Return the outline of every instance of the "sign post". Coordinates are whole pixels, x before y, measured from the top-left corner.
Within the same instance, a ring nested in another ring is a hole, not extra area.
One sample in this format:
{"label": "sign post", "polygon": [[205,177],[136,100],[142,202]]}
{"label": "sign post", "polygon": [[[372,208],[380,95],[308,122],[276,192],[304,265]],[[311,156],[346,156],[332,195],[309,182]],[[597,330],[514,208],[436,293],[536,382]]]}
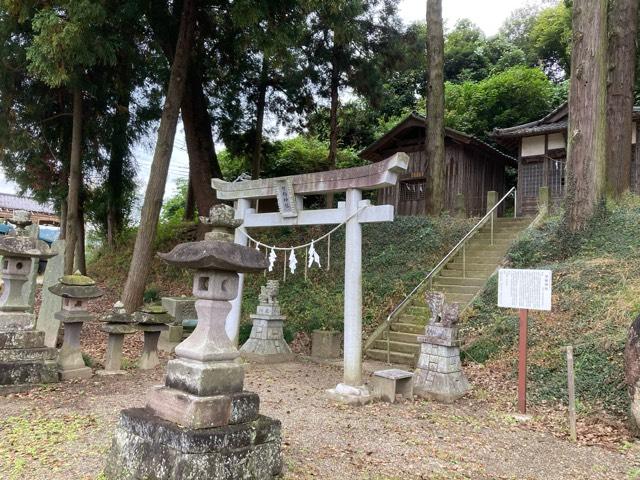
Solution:
{"label": "sign post", "polygon": [[526,414],[527,361],[528,310],[551,310],[552,274],[551,270],[499,269],[498,306],[504,308],[514,308],[519,309],[519,340],[518,389],[518,409],[521,414]]}

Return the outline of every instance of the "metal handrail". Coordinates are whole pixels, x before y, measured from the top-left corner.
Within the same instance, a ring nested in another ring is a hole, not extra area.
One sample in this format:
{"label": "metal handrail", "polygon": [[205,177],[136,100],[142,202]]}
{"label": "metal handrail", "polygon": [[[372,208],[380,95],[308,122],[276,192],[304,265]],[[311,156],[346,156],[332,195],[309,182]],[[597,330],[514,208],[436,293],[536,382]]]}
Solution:
{"label": "metal handrail", "polygon": [[[365,349],[369,347],[372,341],[383,332],[389,329],[392,319],[405,307],[407,303],[423,286],[426,282],[431,280],[436,273],[454,256],[459,252],[460,248],[463,248],[463,278],[466,277],[466,267],[464,259],[466,242],[481,228],[486,224],[489,219],[491,220],[491,246],[494,243],[493,232],[494,213],[501,204],[512,194],[516,194],[516,187],[512,187],[476,224],[440,261],[429,273],[389,314],[384,322],[370,338],[371,342],[367,342]],[[389,336],[387,333],[387,363],[389,363]],[[516,216],[515,207],[514,209],[514,219]]]}

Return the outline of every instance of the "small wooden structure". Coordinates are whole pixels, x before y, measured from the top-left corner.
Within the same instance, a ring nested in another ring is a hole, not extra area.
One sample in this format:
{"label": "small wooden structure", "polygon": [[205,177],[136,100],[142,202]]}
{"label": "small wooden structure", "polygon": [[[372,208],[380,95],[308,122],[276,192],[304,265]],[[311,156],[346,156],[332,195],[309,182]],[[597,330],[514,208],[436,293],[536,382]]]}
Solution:
{"label": "small wooden structure", "polygon": [[[517,193],[518,215],[529,215],[537,213],[540,187],[548,187],[551,204],[557,206],[564,197],[565,187],[566,144],[568,121],[568,105],[566,102],[543,118],[533,122],[503,129],[494,129],[491,135],[495,141],[516,154],[518,159],[518,174]],[[632,139],[631,191],[640,193],[639,151],[635,148],[637,135],[638,121],[640,117],[640,107],[634,107],[633,115],[634,125]]]}
{"label": "small wooden structure", "polygon": [[[506,192],[505,171],[507,167],[518,167],[515,159],[474,137],[452,129],[445,128],[445,173],[446,171],[445,209],[454,212],[462,208],[467,216],[478,216],[486,212],[486,195],[488,191],[497,191],[500,198]],[[425,152],[425,117],[413,112],[382,137],[360,153],[361,157],[374,163],[399,152],[406,152],[409,156],[408,171],[399,176],[399,184],[379,190],[378,203],[394,205],[398,215],[426,215],[427,163]]]}

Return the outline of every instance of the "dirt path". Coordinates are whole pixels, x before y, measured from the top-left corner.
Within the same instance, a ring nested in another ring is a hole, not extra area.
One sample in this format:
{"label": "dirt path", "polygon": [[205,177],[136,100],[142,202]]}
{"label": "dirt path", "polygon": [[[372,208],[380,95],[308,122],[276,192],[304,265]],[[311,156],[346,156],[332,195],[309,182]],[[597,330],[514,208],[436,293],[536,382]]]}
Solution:
{"label": "dirt path", "polygon": [[[482,389],[451,407],[422,401],[391,404],[377,403],[358,408],[329,403],[323,395],[325,389],[335,386],[342,376],[339,367],[302,361],[272,366],[250,365],[245,386],[261,395],[261,413],[281,419],[283,425],[286,479],[544,479],[632,479],[640,477],[640,447],[634,442],[621,444],[617,450],[574,444],[545,432],[537,432],[518,424],[511,416],[496,410],[485,401]],[[153,385],[161,382],[164,368],[160,367],[151,372],[136,371],[124,377],[103,377],[36,390],[27,395],[0,398],[0,479],[99,479],[118,413],[123,408],[143,405],[145,392]]]}

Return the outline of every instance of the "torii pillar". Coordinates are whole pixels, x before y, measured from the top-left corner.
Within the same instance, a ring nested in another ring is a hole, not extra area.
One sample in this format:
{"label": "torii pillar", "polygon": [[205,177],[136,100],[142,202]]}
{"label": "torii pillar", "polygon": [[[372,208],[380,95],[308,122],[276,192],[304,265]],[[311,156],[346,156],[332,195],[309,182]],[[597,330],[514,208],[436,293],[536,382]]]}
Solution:
{"label": "torii pillar", "polygon": [[[231,200],[235,202],[236,218],[243,221],[241,228],[320,225],[334,225],[346,222],[345,230],[344,345],[344,381],[327,392],[330,398],[349,404],[365,404],[372,398],[362,380],[362,223],[394,221],[394,207],[390,205],[372,206],[370,202],[362,200],[362,191],[379,189],[395,185],[399,174],[406,171],[409,158],[405,153],[398,153],[385,160],[369,165],[340,170],[232,183],[214,179],[212,183],[219,200]],[[316,195],[346,191],[346,201],[338,203],[338,209],[304,210],[303,195]],[[241,275],[238,296],[232,303],[232,309],[227,318],[225,327],[228,335],[237,345],[240,320],[240,308],[244,280]],[[271,213],[257,213],[251,206],[251,200],[276,197],[278,202],[279,212]],[[245,246],[249,241],[239,227],[235,233],[235,242]]]}

